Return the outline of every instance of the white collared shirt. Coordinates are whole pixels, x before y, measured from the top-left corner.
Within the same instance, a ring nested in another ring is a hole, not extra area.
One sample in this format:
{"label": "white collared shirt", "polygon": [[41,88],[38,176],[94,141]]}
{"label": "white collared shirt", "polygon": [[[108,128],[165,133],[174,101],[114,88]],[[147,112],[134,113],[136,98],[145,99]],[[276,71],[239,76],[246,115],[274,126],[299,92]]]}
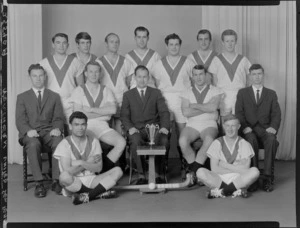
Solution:
{"label": "white collared shirt", "polygon": [[148,87],[143,88],[143,89],[137,87],[137,89],[141,97],[141,93],[142,89],[144,91],[144,96],[145,96],[147,88]]}
{"label": "white collared shirt", "polygon": [[43,94],[44,94],[45,87],[44,87],[40,89],[32,88],[38,99],[39,92],[38,94],[38,91],[41,91],[41,98],[43,98]]}
{"label": "white collared shirt", "polygon": [[256,98],[257,90],[259,90],[259,98],[261,98],[261,94],[262,92],[263,86],[261,86],[258,88],[253,85],[252,86],[254,92],[255,100]]}

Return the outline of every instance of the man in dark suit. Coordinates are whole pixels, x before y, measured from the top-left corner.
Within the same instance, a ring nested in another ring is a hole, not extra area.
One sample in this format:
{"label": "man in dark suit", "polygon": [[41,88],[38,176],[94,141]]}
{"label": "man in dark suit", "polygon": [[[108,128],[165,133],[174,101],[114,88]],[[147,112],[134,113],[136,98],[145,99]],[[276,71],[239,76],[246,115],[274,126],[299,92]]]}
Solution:
{"label": "man in dark suit", "polygon": [[[136,184],[147,184],[143,169],[145,162],[141,157],[137,155],[137,146],[144,144],[149,140],[145,127],[148,124],[158,124],[160,128],[158,133],[155,138],[155,144],[165,146],[168,154],[169,146],[170,113],[162,95],[158,89],[152,88],[147,86],[149,79],[149,71],[145,66],[140,65],[135,68],[135,78],[137,83],[137,87],[124,93],[122,106],[121,109],[121,120],[129,140],[130,150],[136,163],[139,176],[139,178]],[[161,156],[156,156],[155,160],[156,164],[156,183],[164,183],[162,176],[162,166],[163,166],[165,157]]]}
{"label": "man in dark suit", "polygon": [[[35,196],[39,198],[46,196],[46,190],[43,184],[43,178],[41,168],[41,159],[42,145],[46,145],[50,147],[54,153],[56,147],[62,139],[62,133],[64,117],[60,96],[56,93],[50,90],[45,88],[45,84],[46,76],[44,68],[38,64],[32,64],[28,70],[32,85],[32,89],[18,95],[16,107],[16,125],[19,132],[19,142],[26,147],[25,148],[36,185],[35,192]],[[52,158],[52,180],[53,178],[52,188],[57,194],[61,194],[61,188],[58,181],[59,173],[58,163],[57,159]]]}
{"label": "man in dark suit", "polygon": [[[277,148],[279,144],[276,137],[281,121],[281,113],[276,92],[263,86],[264,70],[260,64],[253,64],[249,69],[252,82],[252,86],[239,90],[237,96],[237,100],[235,108],[235,112],[241,123],[241,131],[245,138],[253,147],[255,155],[252,161],[254,167],[258,167],[258,161],[259,141],[263,146],[265,151],[264,166],[264,173],[265,178],[263,184],[263,190],[269,192],[273,190],[273,185],[272,180],[274,177],[272,171],[272,166],[274,162]],[[256,182],[247,190],[252,191],[258,190],[258,182]]]}

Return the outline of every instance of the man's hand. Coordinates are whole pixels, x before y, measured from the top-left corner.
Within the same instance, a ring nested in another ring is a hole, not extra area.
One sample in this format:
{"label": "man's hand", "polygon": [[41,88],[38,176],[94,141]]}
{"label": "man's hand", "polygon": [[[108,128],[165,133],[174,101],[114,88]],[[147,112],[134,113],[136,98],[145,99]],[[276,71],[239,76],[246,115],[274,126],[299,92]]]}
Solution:
{"label": "man's hand", "polygon": [[190,103],[189,106],[189,108],[196,109],[197,109],[197,105],[199,104],[195,103]]}
{"label": "man's hand", "polygon": [[27,136],[31,138],[34,137],[39,137],[39,135],[35,129],[31,130],[30,129],[27,133]]}
{"label": "man's hand", "polygon": [[249,127],[246,127],[243,131],[244,134],[251,133],[252,131],[253,130]]}
{"label": "man's hand", "polygon": [[101,161],[101,155],[99,154],[92,156],[91,161],[89,159],[88,161],[95,163],[97,163]]}
{"label": "man's hand", "polygon": [[270,127],[266,129],[266,132],[274,134],[276,134],[276,132],[277,132],[274,128]]}
{"label": "man's hand", "polygon": [[129,134],[132,135],[135,133],[139,133],[139,130],[134,127],[133,127],[129,129]]}
{"label": "man's hand", "polygon": [[159,133],[166,134],[166,135],[170,132],[165,128],[161,128],[159,131]]}
{"label": "man's hand", "polygon": [[49,134],[51,135],[49,136],[60,136],[61,135],[61,131],[57,128],[53,129],[52,129]]}
{"label": "man's hand", "polygon": [[81,166],[82,164],[82,160],[72,160],[71,163],[72,166]]}

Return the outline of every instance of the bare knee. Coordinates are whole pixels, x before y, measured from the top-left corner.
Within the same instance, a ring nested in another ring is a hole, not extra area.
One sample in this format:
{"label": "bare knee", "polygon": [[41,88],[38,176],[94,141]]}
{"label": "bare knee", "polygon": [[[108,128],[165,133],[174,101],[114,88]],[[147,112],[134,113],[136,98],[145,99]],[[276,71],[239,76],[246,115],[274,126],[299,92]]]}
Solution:
{"label": "bare knee", "polygon": [[112,174],[115,180],[116,181],[120,179],[123,175],[123,172],[121,168],[117,166],[113,168],[112,171],[113,171]]}
{"label": "bare knee", "polygon": [[251,166],[250,171],[251,178],[256,179],[259,177],[260,173],[261,172],[257,169],[259,168],[253,167],[252,168]]}
{"label": "bare knee", "polygon": [[59,177],[59,181],[61,185],[66,187],[67,186],[71,185],[74,181],[74,177],[72,175],[71,176],[69,172],[65,171],[61,173]]}
{"label": "bare knee", "polygon": [[179,140],[179,144],[182,150],[186,148],[190,145],[190,140],[187,140],[189,139],[185,136],[180,136]]}
{"label": "bare knee", "polygon": [[201,181],[203,182],[207,180],[207,169],[205,168],[199,168],[196,173],[197,178]]}
{"label": "bare knee", "polygon": [[116,147],[117,147],[122,153],[126,145],[126,143],[125,139],[121,136],[116,140],[117,142],[115,146]]}

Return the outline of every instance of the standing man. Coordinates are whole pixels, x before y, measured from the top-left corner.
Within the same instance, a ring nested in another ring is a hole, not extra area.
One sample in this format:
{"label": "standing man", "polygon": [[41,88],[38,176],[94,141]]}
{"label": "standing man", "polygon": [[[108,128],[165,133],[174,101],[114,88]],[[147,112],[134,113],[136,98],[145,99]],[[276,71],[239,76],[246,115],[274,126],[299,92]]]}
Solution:
{"label": "standing man", "polygon": [[99,141],[92,136],[86,135],[87,121],[87,116],[81,112],[73,112],[69,119],[70,128],[72,134],[61,141],[61,142],[57,147],[53,156],[59,160],[59,166],[61,173],[59,179],[61,184],[64,188],[64,196],[72,195],[72,201],[74,205],[85,203],[100,198],[104,199],[117,197],[116,191],[110,190],[123,175],[122,171],[119,167],[115,167],[104,173],[96,175],[95,173],[101,173],[103,164],[102,161],[102,153]]}
{"label": "standing man", "polygon": [[[57,93],[45,88],[46,74],[42,66],[38,64],[33,64],[29,67],[28,72],[32,85],[32,89],[18,95],[16,106],[16,125],[19,132],[19,142],[24,145],[25,149],[36,185],[35,190],[35,196],[39,198],[46,196],[46,190],[43,184],[43,178],[41,168],[42,163],[41,156],[43,144],[51,148],[52,152],[54,152],[57,146],[62,139],[62,135],[64,116],[60,97]],[[61,193],[61,188],[58,182],[59,174],[58,163],[56,159],[52,159],[52,177],[53,181],[52,186],[52,190],[59,194]]]}
{"label": "standing man", "polygon": [[221,37],[223,46],[223,52],[220,54],[214,57],[208,70],[213,76],[214,85],[220,88],[225,92],[225,96],[223,104],[220,109],[221,115],[222,116],[235,112],[235,108],[236,96],[239,89],[246,87],[247,83],[247,75],[249,71],[251,64],[247,58],[235,52],[235,48],[237,41],[237,34],[234,30],[228,29],[223,32]]}
{"label": "standing man", "polygon": [[198,180],[202,182],[211,189],[209,190],[207,196],[209,198],[223,198],[232,195],[232,197],[241,196],[245,198],[248,197],[247,188],[259,178],[259,170],[255,167],[250,167],[251,158],[255,155],[250,144],[242,138],[238,136],[238,132],[240,125],[238,118],[231,114],[224,117],[223,126],[225,131],[225,135],[213,141],[207,152],[207,156],[210,158],[211,168],[211,172],[205,168],[198,169],[197,174]]}
{"label": "standing man", "polygon": [[[192,89],[182,94],[182,110],[183,114],[187,119],[187,124],[180,134],[179,143],[182,153],[188,164],[188,169],[194,178],[197,170],[203,166],[207,158],[206,151],[217,136],[218,132],[217,120],[218,120],[218,110],[223,94],[219,89],[207,83],[207,72],[203,65],[197,65],[193,68],[192,75],[193,85]],[[200,137],[202,139],[203,143],[199,151],[195,153],[190,144]]]}
{"label": "standing man", "polygon": [[122,103],[123,97],[123,93],[127,91],[130,87],[131,76],[134,72],[134,69],[130,61],[118,53],[120,42],[119,36],[114,33],[109,33],[105,38],[106,48],[107,46],[107,51],[105,55],[100,58],[96,59],[100,64],[103,71],[103,76],[101,79],[101,84],[107,86],[113,92],[117,102],[117,113],[113,116],[114,124],[114,129],[121,134],[122,130],[120,118],[120,110]]}
{"label": "standing man", "polygon": [[[203,29],[198,32],[197,36],[197,40],[199,45],[199,49],[188,55],[188,58],[195,62],[196,65],[203,65],[205,69],[208,69],[212,61],[212,60],[218,53],[211,49],[210,44],[211,46],[212,36],[210,31],[206,29]],[[207,76],[208,84],[211,84],[213,80],[211,73],[207,73]]]}
{"label": "standing man", "polygon": [[[145,161],[141,157],[137,155],[137,146],[144,144],[148,141],[148,136],[145,127],[148,124],[159,124],[160,129],[155,138],[155,144],[165,146],[168,155],[169,148],[169,142],[168,137],[170,125],[170,115],[164,99],[160,91],[159,90],[148,86],[149,76],[149,71],[145,66],[141,65],[135,68],[135,78],[137,83],[137,87],[125,92],[121,110],[121,117],[122,123],[128,136],[129,142],[130,150],[136,163],[139,177],[137,184],[147,184],[143,169]],[[156,183],[165,183],[162,172],[163,166],[167,157],[167,154],[165,157],[159,156],[155,156],[156,170]]]}
{"label": "standing man", "polygon": [[[259,64],[253,64],[250,68],[250,75],[253,83],[252,86],[242,89],[238,92],[236,105],[235,108],[236,114],[241,123],[241,129],[245,138],[252,146],[255,152],[255,156],[252,161],[253,162],[253,166],[258,167],[258,163],[259,141],[263,146],[265,151],[264,164],[264,175],[266,178],[263,184],[263,190],[269,192],[273,191],[273,186],[272,179],[274,179],[274,174],[272,171],[272,165],[273,167],[278,144],[276,137],[281,121],[281,111],[278,103],[278,99],[275,91],[267,88],[263,86],[264,76],[264,68]],[[257,182],[251,187],[250,191],[254,191],[259,187]]]}
{"label": "standing man", "polygon": [[64,112],[66,116],[69,108],[66,100],[69,98],[72,92],[76,86],[84,83],[83,74],[82,76],[83,67],[79,60],[72,55],[67,55],[68,43],[68,36],[63,33],[58,33],[52,37],[52,45],[54,52],[54,54],[40,61],[40,65],[42,65],[45,70],[47,74],[48,78],[47,85],[46,83],[47,88],[59,94],[61,98]]}
{"label": "standing man", "polygon": [[[133,68],[135,68],[139,65],[143,65],[147,67],[148,70],[149,68],[150,73],[150,77],[149,84],[151,87],[155,87],[151,72],[151,70],[153,66],[157,61],[161,59],[161,56],[155,51],[147,47],[147,46],[149,39],[149,31],[146,27],[138,26],[134,31],[135,38],[136,44],[136,48],[125,55],[126,58],[132,62]],[[134,80],[132,83],[132,87],[135,86],[136,82]]]}
{"label": "standing man", "polygon": [[79,86],[73,91],[69,101],[72,102],[74,111],[81,111],[87,116],[89,120],[89,124],[87,127],[88,132],[92,134],[94,137],[99,139],[103,142],[114,147],[107,155],[103,157],[103,170],[105,171],[110,169],[114,167],[116,162],[118,161],[123,152],[126,145],[126,141],[118,132],[109,127],[108,121],[112,118],[110,117],[115,114],[117,110],[117,105],[113,94],[111,90],[105,86],[101,85],[99,82],[101,71],[100,63],[93,61],[87,63],[85,67],[84,74],[86,78],[86,84]]}

